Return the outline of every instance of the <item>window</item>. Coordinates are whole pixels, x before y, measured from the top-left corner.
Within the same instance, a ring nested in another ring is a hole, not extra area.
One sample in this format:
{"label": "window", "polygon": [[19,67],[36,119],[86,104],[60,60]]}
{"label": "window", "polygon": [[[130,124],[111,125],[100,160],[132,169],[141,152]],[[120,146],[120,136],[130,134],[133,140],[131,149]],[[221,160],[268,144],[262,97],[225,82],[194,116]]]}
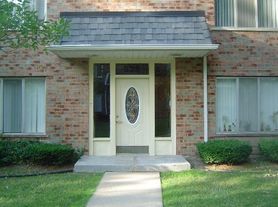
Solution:
{"label": "window", "polygon": [[171,98],[170,89],[170,77],[171,65],[169,64],[155,64],[155,137],[171,137],[171,117],[170,96]]}
{"label": "window", "polygon": [[271,78],[265,77],[260,78],[218,78],[216,88],[216,118],[217,132],[222,133],[245,133],[260,132],[264,133],[271,132],[278,132],[278,77]]}
{"label": "window", "polygon": [[216,0],[215,3],[216,22],[216,26],[225,27],[261,27],[274,28],[278,28],[278,0]]}
{"label": "window", "polygon": [[1,80],[1,103],[2,109],[1,126],[3,133],[45,133],[45,83],[44,79],[40,78],[6,78]]}
{"label": "window", "polygon": [[[45,20],[46,18],[47,2],[47,0],[30,0],[26,3],[30,4],[30,8],[33,10],[36,10],[38,14],[38,18],[41,20]],[[20,5],[22,4],[22,0],[9,0],[9,1],[14,3],[15,4]]]}
{"label": "window", "polygon": [[45,0],[30,0],[31,8],[37,11],[39,19],[41,20],[45,20],[46,19],[46,15],[47,1]]}
{"label": "window", "polygon": [[110,137],[110,65],[108,64],[94,64],[94,137],[98,137],[99,138],[103,137],[105,138]]}
{"label": "window", "polygon": [[116,64],[116,75],[148,75],[149,73],[149,65],[147,64]]}

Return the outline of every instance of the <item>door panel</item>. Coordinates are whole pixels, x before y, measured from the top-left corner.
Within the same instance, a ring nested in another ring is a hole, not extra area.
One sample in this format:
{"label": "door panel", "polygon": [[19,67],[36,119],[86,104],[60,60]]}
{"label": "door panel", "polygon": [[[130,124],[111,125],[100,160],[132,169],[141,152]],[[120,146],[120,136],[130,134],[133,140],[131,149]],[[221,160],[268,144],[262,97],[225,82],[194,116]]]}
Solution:
{"label": "door panel", "polygon": [[150,128],[148,107],[149,101],[149,79],[138,79],[134,78],[126,79],[120,79],[120,78],[116,80],[116,126],[117,146],[149,146],[149,126]]}

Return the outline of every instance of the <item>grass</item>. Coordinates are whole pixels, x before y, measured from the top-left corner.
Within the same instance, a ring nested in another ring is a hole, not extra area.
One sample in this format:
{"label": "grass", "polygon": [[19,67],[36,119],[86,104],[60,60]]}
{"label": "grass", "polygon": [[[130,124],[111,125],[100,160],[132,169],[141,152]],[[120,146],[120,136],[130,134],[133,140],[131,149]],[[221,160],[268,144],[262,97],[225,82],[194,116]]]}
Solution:
{"label": "grass", "polygon": [[18,178],[14,178],[0,179],[0,206],[11,207],[17,206],[18,207],[64,207],[78,207],[85,206],[91,196],[95,191],[98,184],[102,176],[101,174],[87,174],[81,173],[77,174],[73,173],[67,173],[63,174],[49,175],[30,177]]}
{"label": "grass", "polygon": [[248,172],[237,171],[229,172],[209,172],[202,170],[195,170],[179,173],[162,173],[161,178],[162,182],[164,207],[185,207],[189,206],[200,207],[235,207],[233,206],[242,207],[248,206],[265,207],[276,207],[278,202],[278,170],[271,170],[266,171]]}

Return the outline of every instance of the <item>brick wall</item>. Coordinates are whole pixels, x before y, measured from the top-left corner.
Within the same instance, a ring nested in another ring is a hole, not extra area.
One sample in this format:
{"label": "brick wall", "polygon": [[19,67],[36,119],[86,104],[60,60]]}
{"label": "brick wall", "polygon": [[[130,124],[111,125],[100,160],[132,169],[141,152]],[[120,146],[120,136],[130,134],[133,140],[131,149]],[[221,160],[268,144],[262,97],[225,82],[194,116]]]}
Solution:
{"label": "brick wall", "polygon": [[206,11],[209,23],[212,24],[214,23],[214,0],[52,0],[48,2],[48,18],[55,18],[59,17],[59,12],[68,11],[159,11],[182,10],[202,10]]}
{"label": "brick wall", "polygon": [[177,128],[177,154],[194,155],[196,151],[195,147],[195,143],[203,140],[203,75],[203,67],[202,58],[180,58],[176,60],[176,110],[177,116],[176,120]]}
{"label": "brick wall", "polygon": [[42,140],[48,140],[52,142],[64,143],[71,144],[76,147],[85,147],[87,151],[88,141],[88,60],[66,60],[58,58],[56,55],[50,53],[46,54],[40,51],[36,52],[29,50],[21,49],[15,50],[4,48],[0,53],[0,77],[8,77],[15,76],[20,77],[37,76],[41,76],[45,77],[47,86],[46,91],[46,133],[49,137]]}

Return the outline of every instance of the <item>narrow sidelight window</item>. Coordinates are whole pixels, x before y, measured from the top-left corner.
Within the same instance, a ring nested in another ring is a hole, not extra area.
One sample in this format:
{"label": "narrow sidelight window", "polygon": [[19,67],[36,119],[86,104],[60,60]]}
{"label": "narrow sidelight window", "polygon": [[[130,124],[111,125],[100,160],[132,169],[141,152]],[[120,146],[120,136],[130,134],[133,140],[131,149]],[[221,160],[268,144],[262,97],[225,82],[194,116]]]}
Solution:
{"label": "narrow sidelight window", "polygon": [[155,64],[155,137],[171,137],[171,106],[170,99],[171,101],[170,84],[170,74],[171,68],[170,64]]}
{"label": "narrow sidelight window", "polygon": [[108,64],[95,64],[94,67],[94,121],[94,137],[110,137],[110,65]]}

